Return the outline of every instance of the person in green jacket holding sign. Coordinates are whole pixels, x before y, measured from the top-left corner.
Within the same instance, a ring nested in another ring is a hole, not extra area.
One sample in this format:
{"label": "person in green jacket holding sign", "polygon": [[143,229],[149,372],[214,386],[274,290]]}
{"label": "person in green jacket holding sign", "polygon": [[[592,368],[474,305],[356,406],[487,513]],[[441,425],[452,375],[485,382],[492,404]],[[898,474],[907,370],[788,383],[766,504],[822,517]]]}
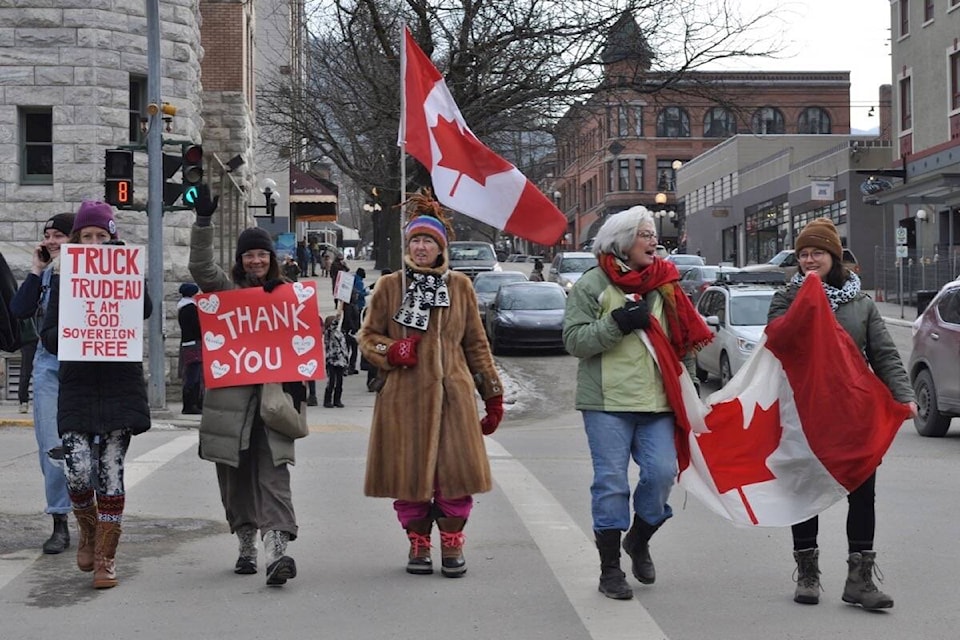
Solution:
{"label": "person in green jacket holding sign", "polygon": [[[632,575],[643,584],[653,584],[656,576],[649,550],[650,538],[673,513],[667,501],[678,472],[674,412],[681,401],[677,374],[665,385],[664,365],[684,376],[681,361],[692,378],[694,351],[711,340],[712,334],[679,287],[676,266],[656,256],[657,242],[653,214],[640,205],[611,216],[596,235],[594,248],[599,264],[581,276],[568,295],[562,336],[568,352],[578,358],[576,409],[581,410],[594,470],[591,497],[593,527],[601,561],[600,592],[612,599],[631,599],[633,593],[620,566],[621,533],[629,528],[622,545],[632,560]],[[632,497],[634,514],[631,525],[628,470],[631,457],[640,468],[640,476]]]}

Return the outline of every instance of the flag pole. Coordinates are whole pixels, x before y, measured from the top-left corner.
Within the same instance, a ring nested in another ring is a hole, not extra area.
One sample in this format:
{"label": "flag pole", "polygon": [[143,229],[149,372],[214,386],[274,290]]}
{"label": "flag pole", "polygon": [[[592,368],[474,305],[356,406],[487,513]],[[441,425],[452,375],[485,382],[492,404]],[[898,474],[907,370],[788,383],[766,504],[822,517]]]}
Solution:
{"label": "flag pole", "polygon": [[[406,114],[406,74],[407,66],[406,35],[407,29],[405,21],[401,19],[400,40],[400,114],[399,137],[400,150],[399,159],[400,167],[399,204],[400,208],[399,221],[399,234],[401,250],[401,301],[406,294],[406,283],[404,257],[405,245],[403,234],[406,222],[405,205],[406,165],[406,133],[407,129]],[[403,335],[406,336],[406,327],[403,325]]]}

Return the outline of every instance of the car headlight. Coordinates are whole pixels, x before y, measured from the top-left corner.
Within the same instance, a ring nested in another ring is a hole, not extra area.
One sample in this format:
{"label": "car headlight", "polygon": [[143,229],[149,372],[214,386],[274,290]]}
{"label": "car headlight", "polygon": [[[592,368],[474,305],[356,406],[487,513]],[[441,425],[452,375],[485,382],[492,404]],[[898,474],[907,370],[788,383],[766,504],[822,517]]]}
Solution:
{"label": "car headlight", "polygon": [[566,279],[563,283],[564,288],[569,291],[574,286],[574,282],[567,280]]}
{"label": "car headlight", "polygon": [[749,353],[753,351],[757,343],[743,338],[737,338],[737,345],[740,350],[746,353]]}
{"label": "car headlight", "polygon": [[501,272],[502,268],[499,262],[496,262],[493,266],[492,270],[495,272]]}

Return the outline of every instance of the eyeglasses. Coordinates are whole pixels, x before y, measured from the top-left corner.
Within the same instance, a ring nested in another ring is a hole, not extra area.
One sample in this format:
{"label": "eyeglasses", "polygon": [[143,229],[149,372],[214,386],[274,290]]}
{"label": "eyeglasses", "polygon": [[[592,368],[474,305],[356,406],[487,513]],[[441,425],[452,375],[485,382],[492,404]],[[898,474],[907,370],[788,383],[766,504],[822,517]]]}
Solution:
{"label": "eyeglasses", "polygon": [[656,240],[658,236],[655,232],[649,231],[640,231],[635,235],[639,238],[646,240]]}
{"label": "eyeglasses", "polygon": [[798,254],[798,259],[803,260],[809,259],[820,260],[824,258],[828,253],[828,252],[822,250],[816,249],[818,250],[803,251]]}
{"label": "eyeglasses", "polygon": [[247,260],[268,260],[270,256],[270,253],[266,251],[248,251],[241,254],[242,259]]}

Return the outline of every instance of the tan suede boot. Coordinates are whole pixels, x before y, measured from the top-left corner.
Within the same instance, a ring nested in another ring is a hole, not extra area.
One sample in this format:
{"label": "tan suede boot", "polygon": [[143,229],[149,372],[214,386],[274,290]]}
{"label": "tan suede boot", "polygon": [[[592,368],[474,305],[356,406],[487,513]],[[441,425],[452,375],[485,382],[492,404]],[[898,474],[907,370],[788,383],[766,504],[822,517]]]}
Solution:
{"label": "tan suede boot", "polygon": [[93,587],[97,589],[114,588],[118,583],[115,564],[115,555],[121,532],[121,527],[119,523],[98,521],[96,535]]}
{"label": "tan suede boot", "polygon": [[462,531],[467,521],[463,518],[454,518],[440,517],[436,520],[440,532],[442,561],[441,570],[442,576],[453,578],[463,577],[467,569],[462,551],[465,539]]}
{"label": "tan suede boot", "polygon": [[79,534],[77,553],[77,564],[80,571],[89,572],[94,570],[95,545],[97,524],[97,508],[95,504],[82,509],[74,509],[74,514],[76,518]]}
{"label": "tan suede boot", "polygon": [[433,574],[430,548],[431,544],[432,519],[428,517],[409,522],[406,530],[410,545],[406,570],[409,574],[422,575]]}

